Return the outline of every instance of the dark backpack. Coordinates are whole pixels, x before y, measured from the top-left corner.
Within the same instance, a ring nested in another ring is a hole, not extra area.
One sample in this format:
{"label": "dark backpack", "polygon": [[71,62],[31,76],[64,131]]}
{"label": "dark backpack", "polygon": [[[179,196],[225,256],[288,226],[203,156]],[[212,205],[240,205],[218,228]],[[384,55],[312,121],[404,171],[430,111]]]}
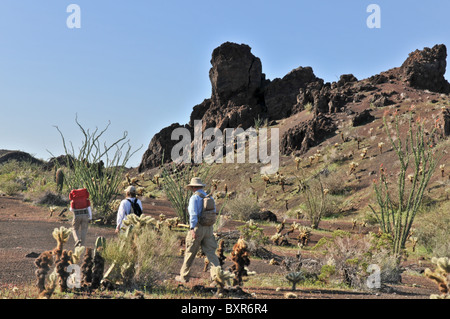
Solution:
{"label": "dark backpack", "polygon": [[135,202],[131,201],[133,200],[127,199],[131,204],[131,212],[129,213],[133,213],[138,216],[138,217],[142,215],[142,211],[140,206],[137,201],[137,197],[134,201]]}

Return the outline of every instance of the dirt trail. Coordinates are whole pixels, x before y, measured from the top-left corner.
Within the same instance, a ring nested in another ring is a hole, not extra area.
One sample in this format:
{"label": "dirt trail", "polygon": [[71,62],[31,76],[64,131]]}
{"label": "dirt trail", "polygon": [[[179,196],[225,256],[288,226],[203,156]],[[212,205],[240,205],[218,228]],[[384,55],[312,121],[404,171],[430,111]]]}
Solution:
{"label": "dirt trail", "polygon": [[[35,284],[35,270],[34,261],[37,255],[46,250],[54,248],[55,242],[51,234],[55,227],[72,227],[68,218],[57,218],[58,212],[51,217],[48,208],[37,207],[25,202],[20,198],[0,197],[0,286],[7,285],[14,285]],[[313,298],[326,299],[408,299],[413,298],[428,299],[430,294],[436,293],[436,286],[425,278],[418,276],[409,276],[405,275],[402,284],[389,286],[389,292],[380,292],[376,293],[355,291],[343,291],[328,289],[304,289],[298,287],[296,293],[298,298],[305,299]],[[244,290],[258,298],[283,298],[286,293],[290,291],[288,283],[277,290],[275,287],[264,288],[258,287],[250,287],[244,284]],[[162,213],[169,217],[174,215],[173,211],[167,202],[147,198],[143,203],[145,212],[157,217]],[[252,259],[250,268],[260,276],[270,276],[270,274],[282,272],[279,268],[259,259]],[[115,236],[114,229],[90,225],[86,241],[93,244],[99,235],[109,239]],[[194,264],[193,278],[184,288],[191,289],[194,285],[204,283],[204,279],[208,277],[208,273],[203,271],[203,259],[197,259]],[[74,244],[72,236],[65,246],[71,248]],[[180,268],[183,257],[179,257]],[[173,277],[177,274],[168,274]],[[226,266],[231,262],[227,261]]]}

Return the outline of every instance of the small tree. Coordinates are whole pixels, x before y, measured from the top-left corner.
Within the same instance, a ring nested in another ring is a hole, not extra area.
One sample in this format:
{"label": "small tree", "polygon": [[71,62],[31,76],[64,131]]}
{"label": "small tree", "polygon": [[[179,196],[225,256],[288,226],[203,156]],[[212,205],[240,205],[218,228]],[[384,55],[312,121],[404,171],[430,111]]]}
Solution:
{"label": "small tree", "polygon": [[76,115],[75,121],[84,136],[81,146],[78,151],[75,151],[73,144],[67,145],[63,134],[57,125],[56,127],[61,136],[66,156],[66,167],[71,168],[65,175],[65,182],[70,189],[86,188],[90,194],[90,199],[93,206],[106,222],[110,211],[109,203],[117,196],[125,167],[130,158],[141,148],[133,152],[127,139],[128,133],[124,132],[122,137],[109,145],[105,142],[101,142],[100,140],[110,126],[110,123],[100,132],[97,127],[94,131],[87,130],[80,124]]}
{"label": "small tree", "polygon": [[[394,140],[387,123],[386,114],[384,117],[384,126],[390,142],[400,162],[400,169],[397,182],[395,185],[397,191],[390,189],[386,172],[384,168],[380,166],[380,172],[379,183],[374,182],[374,186],[377,202],[379,206],[379,213],[371,205],[370,207],[380,225],[383,232],[391,235],[393,239],[393,252],[398,254],[404,249],[415,217],[421,205],[424,193],[442,155],[435,151],[432,142],[435,130],[432,130],[429,140],[426,140],[424,122],[419,119],[414,123],[412,115],[409,116],[409,128],[403,142],[401,138],[399,124],[399,118],[395,113],[394,120],[397,138]],[[412,173],[407,176],[410,166],[411,158],[413,161]],[[397,203],[393,198],[393,193],[399,198]]]}

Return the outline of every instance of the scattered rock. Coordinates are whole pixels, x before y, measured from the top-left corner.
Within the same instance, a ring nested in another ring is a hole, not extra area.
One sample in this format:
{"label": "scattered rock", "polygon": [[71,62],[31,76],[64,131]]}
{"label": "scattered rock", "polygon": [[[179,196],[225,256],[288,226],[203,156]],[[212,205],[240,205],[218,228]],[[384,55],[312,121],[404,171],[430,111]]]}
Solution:
{"label": "scattered rock", "polygon": [[336,130],[336,126],[332,119],[322,114],[320,114],[311,120],[300,124],[288,130],[283,134],[280,145],[280,150],[282,154],[289,155],[295,152],[299,155],[307,152],[312,147],[317,145],[326,138],[332,136]]}
{"label": "scattered rock", "polygon": [[256,220],[268,221],[273,222],[277,222],[277,217],[273,212],[269,211],[262,211],[260,212],[255,212],[250,214],[249,219]]}
{"label": "scattered rock", "polygon": [[352,120],[352,124],[354,127],[357,126],[364,125],[371,122],[375,120],[375,117],[371,114],[371,110],[369,109],[367,109],[363,111],[359,113],[358,113],[354,116]]}

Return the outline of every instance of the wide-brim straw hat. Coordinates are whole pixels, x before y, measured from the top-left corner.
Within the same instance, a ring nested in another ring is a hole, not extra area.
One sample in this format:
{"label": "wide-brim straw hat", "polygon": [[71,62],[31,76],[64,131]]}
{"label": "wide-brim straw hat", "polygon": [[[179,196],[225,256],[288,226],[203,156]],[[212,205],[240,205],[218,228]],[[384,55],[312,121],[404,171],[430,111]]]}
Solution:
{"label": "wide-brim straw hat", "polygon": [[203,184],[203,183],[201,179],[197,177],[193,177],[195,178],[192,178],[190,182],[186,187],[186,188],[193,187],[204,187],[207,185]]}
{"label": "wide-brim straw hat", "polygon": [[125,189],[125,193],[136,194],[136,188],[134,186],[130,186]]}

